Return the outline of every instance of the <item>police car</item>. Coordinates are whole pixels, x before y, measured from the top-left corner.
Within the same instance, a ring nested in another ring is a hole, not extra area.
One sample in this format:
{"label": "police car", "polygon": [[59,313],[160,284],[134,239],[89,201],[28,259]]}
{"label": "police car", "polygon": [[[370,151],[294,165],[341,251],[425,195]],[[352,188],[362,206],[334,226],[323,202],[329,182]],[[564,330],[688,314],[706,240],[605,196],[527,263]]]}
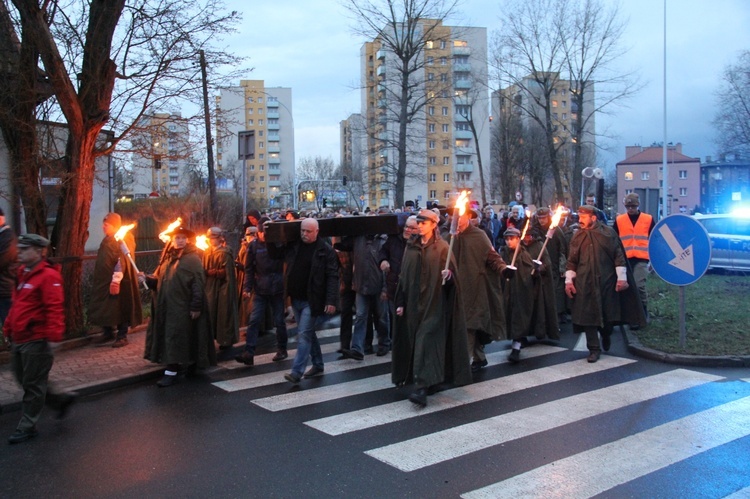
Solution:
{"label": "police car", "polygon": [[750,271],[750,211],[738,211],[731,214],[725,214],[705,215],[697,214],[693,217],[702,224],[708,232],[712,247],[712,254],[709,269],[720,269],[745,272]]}

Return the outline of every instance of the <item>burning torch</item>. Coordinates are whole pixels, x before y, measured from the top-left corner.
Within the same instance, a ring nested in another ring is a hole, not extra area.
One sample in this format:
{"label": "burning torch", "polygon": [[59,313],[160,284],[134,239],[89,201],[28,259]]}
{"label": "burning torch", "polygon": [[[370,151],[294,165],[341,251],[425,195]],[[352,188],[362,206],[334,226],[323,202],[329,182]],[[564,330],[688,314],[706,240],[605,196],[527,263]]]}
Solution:
{"label": "burning torch", "polygon": [[533,262],[538,265],[542,265],[541,258],[548,242],[553,236],[555,230],[559,223],[565,208],[560,204],[555,211],[549,228],[546,234],[545,240],[537,258]]}
{"label": "burning torch", "polygon": [[520,237],[519,242],[515,249],[511,264],[506,267],[512,270],[517,270],[517,267],[515,267],[515,262],[522,242],[525,237],[529,225],[530,217],[530,211],[526,209],[525,213],[526,217],[526,221]]}
{"label": "burning torch", "polygon": [[[463,190],[454,205],[453,216],[451,221],[449,250],[445,264],[445,270],[449,269],[450,260],[455,237],[458,233],[458,219],[465,214],[470,191]],[[442,284],[444,285],[446,281],[444,277]]]}
{"label": "burning torch", "polygon": [[[120,249],[122,253],[126,256],[132,265],[136,275],[140,272],[131,254],[130,250],[124,240],[126,234],[135,227],[135,223],[129,225],[121,227],[114,235],[114,239],[119,242]],[[143,285],[145,289],[149,289],[148,288],[144,280]]]}
{"label": "burning torch", "polygon": [[208,250],[209,246],[208,237],[205,235],[201,235],[196,237],[196,239],[195,246],[204,251]]}

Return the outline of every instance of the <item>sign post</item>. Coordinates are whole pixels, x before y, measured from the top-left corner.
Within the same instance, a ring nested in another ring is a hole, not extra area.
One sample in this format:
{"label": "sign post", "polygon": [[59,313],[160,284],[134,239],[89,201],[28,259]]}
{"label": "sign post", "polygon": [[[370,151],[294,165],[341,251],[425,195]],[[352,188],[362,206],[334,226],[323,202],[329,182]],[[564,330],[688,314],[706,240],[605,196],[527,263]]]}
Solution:
{"label": "sign post", "polygon": [[685,325],[685,286],[693,283],[702,277],[708,268],[711,257],[711,246],[708,234],[703,226],[689,215],[675,214],[661,219],[655,226],[649,239],[648,252],[652,267],[658,276],[668,283],[679,286],[679,346],[684,349],[686,336]]}

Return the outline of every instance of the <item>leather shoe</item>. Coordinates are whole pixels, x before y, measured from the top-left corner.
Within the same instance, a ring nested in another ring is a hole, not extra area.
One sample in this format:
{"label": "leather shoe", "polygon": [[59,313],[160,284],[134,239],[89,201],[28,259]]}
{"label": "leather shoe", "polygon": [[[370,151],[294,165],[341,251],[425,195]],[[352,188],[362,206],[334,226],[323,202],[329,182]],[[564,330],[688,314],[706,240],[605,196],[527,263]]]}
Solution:
{"label": "leather shoe", "polygon": [[[250,366],[254,365],[254,356],[245,350],[241,355],[239,355],[235,356],[235,360],[240,363]],[[274,360],[276,360],[275,357]]]}
{"label": "leather shoe", "polygon": [[419,388],[408,397],[411,402],[424,408],[427,404],[427,393],[425,388]]}
{"label": "leather shoe", "polygon": [[485,359],[486,360],[479,361],[479,360],[472,362],[471,367],[471,372],[475,373],[480,371],[480,370],[488,365],[488,361]]}
{"label": "leather shoe", "polygon": [[121,338],[119,339],[118,339],[112,344],[112,348],[120,348],[128,345],[129,343],[127,339],[125,338]]}
{"label": "leather shoe", "polygon": [[349,349],[345,349],[342,351],[342,355],[347,358],[356,360],[361,361],[364,359],[364,355],[361,353],[355,350]]}
{"label": "leather shoe", "polygon": [[510,354],[508,356],[508,361],[512,363],[518,363],[520,360],[520,350],[518,349],[512,349]]}
{"label": "leather shoe", "polygon": [[281,361],[287,358],[288,358],[288,354],[287,350],[278,350],[274,357],[273,356],[272,361],[276,362]]}
{"label": "leather shoe", "polygon": [[599,351],[591,351],[587,358],[587,362],[590,363],[594,363],[598,361],[601,355]]}
{"label": "leather shoe", "polygon": [[156,383],[159,388],[168,387],[174,385],[177,381],[177,375],[166,375],[166,374]]}
{"label": "leather shoe", "polygon": [[304,373],[304,378],[310,378],[317,377],[323,375],[324,371],[324,368],[319,367],[315,366],[312,366],[309,370]]}
{"label": "leather shoe", "polygon": [[9,444],[15,444],[20,443],[35,437],[38,435],[38,431],[33,427],[27,430],[21,430],[17,429],[8,439]]}
{"label": "leather shoe", "polygon": [[390,349],[388,348],[390,347],[382,346],[378,346],[377,353],[376,351],[376,356],[382,357],[388,354]]}
{"label": "leather shoe", "polygon": [[300,382],[301,378],[293,373],[288,373],[284,375],[285,380],[286,380],[291,383],[296,385]]}
{"label": "leather shoe", "polygon": [[602,347],[605,352],[609,351],[611,347],[611,335],[603,335],[602,338]]}

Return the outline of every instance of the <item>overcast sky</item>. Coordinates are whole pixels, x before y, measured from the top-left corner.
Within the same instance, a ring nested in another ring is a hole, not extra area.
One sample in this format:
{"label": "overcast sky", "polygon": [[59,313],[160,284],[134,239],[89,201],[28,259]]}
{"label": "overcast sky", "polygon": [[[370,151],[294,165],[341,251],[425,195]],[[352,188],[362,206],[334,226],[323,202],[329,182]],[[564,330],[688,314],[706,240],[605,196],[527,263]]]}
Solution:
{"label": "overcast sky", "polygon": [[[296,158],[319,156],[339,162],[339,121],[360,110],[359,83],[359,51],[364,39],[355,36],[347,13],[336,0],[277,0],[270,2],[227,0],[227,7],[243,13],[244,20],[239,34],[227,40],[232,50],[249,58],[249,65],[255,69],[246,78],[265,80],[266,87],[279,86],[292,88]],[[682,142],[684,154],[704,160],[707,155],[716,156],[715,136],[711,123],[716,102],[715,94],[723,68],[736,60],[739,51],[750,48],[750,0],[667,0],[667,142]],[[619,64],[625,70],[638,70],[646,87],[628,102],[628,108],[617,108],[615,116],[597,116],[597,130],[606,129],[617,137],[604,144],[612,153],[600,152],[599,165],[608,168],[624,158],[624,146],[637,144],[646,146],[663,140],[664,17],[662,0],[626,0],[621,3],[621,11],[629,22],[623,42],[629,51]],[[503,0],[463,0],[460,19],[448,20],[445,24],[486,27],[490,40],[499,25]]]}

